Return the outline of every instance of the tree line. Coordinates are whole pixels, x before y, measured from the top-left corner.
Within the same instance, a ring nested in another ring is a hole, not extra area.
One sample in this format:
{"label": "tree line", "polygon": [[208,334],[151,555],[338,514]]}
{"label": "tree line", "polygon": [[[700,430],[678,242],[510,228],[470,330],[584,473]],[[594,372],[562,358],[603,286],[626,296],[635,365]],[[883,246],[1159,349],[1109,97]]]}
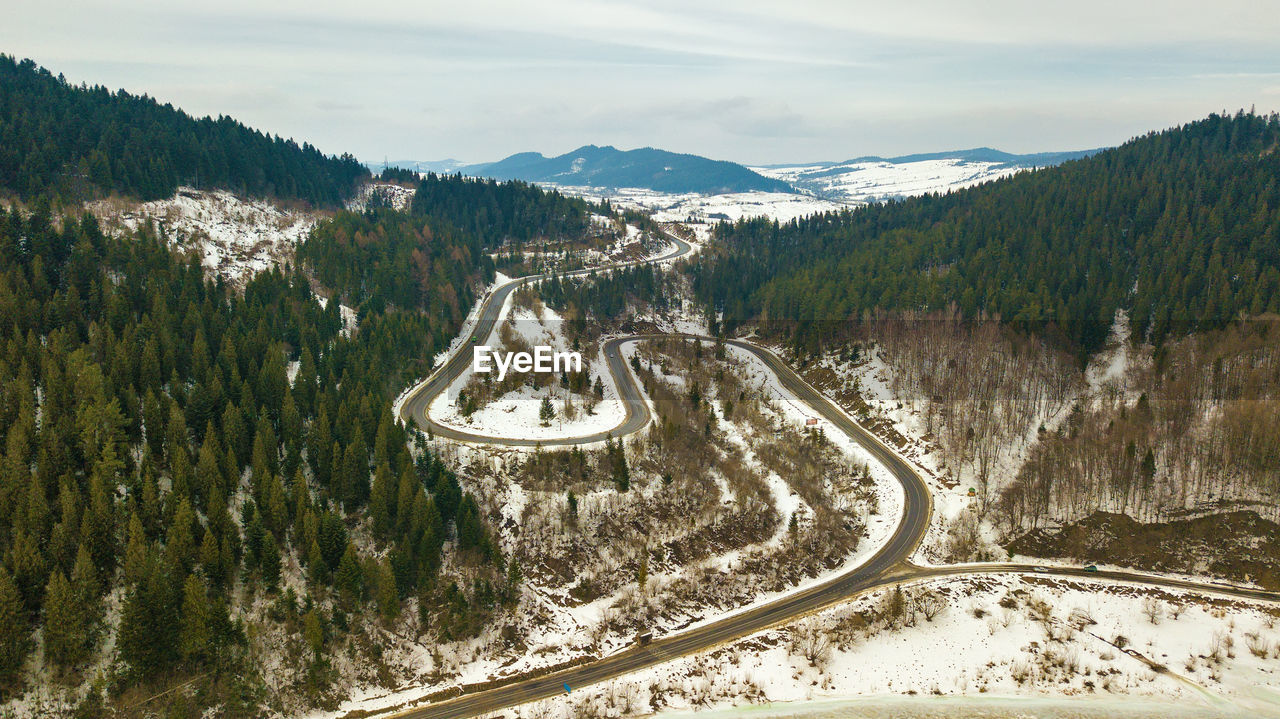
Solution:
{"label": "tree line", "polygon": [[539,239],[576,239],[582,237],[590,227],[590,214],[594,207],[580,198],[566,197],[558,192],[520,181],[497,182],[493,180],[427,173],[420,182],[411,207],[412,214],[435,217],[472,236],[482,239],[484,246],[492,250],[508,245],[520,246]]}
{"label": "tree line", "polygon": [[26,200],[44,196],[71,204],[115,193],[146,201],[170,197],[180,185],[203,188],[219,188],[245,195],[304,201],[317,206],[340,206],[369,175],[369,170],[350,155],[328,156],[311,145],[254,130],[227,116],[195,118],[180,110],[149,97],[98,86],[76,86],[31,61],[0,54],[0,189]]}

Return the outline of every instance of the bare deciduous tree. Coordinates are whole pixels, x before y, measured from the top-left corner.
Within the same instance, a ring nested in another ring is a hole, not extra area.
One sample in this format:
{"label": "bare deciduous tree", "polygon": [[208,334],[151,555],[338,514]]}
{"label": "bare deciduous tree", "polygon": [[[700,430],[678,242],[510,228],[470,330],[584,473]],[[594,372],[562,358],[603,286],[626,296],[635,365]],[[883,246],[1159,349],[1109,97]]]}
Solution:
{"label": "bare deciduous tree", "polygon": [[832,644],[830,633],[827,627],[817,619],[812,617],[799,622],[792,631],[792,651],[801,655],[813,666],[818,666],[826,662],[830,655]]}

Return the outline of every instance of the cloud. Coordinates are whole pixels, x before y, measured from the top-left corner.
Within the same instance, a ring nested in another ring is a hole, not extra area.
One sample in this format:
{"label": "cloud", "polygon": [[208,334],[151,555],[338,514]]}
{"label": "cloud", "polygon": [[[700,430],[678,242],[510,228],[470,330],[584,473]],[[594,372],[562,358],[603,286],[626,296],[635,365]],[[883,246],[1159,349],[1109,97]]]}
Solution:
{"label": "cloud", "polygon": [[754,162],[899,153],[978,145],[1029,151],[1097,146],[1225,108],[1277,105],[1275,68],[1280,66],[1280,16],[1268,3],[1092,0],[1053,4],[1008,0],[884,2],[739,0],[735,2],[546,0],[537,3],[483,0],[462,3],[398,0],[360,4],[307,0],[237,0],[187,5],[151,0],[72,0],[60,7],[24,2],[7,9],[0,47],[81,80],[153,94],[197,114],[227,113],[269,131],[308,140],[330,152],[351,151],[363,157],[456,157],[483,161],[521,150],[563,151],[591,142],[631,147],[646,145]]}

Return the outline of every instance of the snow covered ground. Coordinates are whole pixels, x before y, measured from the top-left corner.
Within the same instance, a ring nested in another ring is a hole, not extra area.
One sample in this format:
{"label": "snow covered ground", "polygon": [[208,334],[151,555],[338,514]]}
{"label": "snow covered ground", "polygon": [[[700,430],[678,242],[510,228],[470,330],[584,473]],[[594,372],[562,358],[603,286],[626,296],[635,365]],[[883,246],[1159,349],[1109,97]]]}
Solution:
{"label": "snow covered ground", "polygon": [[959,189],[1016,173],[1022,169],[1002,163],[947,158],[895,163],[883,160],[842,163],[750,168],[762,175],[786,181],[823,197],[846,201],[869,202]]}
{"label": "snow covered ground", "polygon": [[[784,420],[795,426],[820,431],[855,464],[869,466],[875,483],[877,513],[867,518],[867,534],[856,553],[838,570],[818,577],[797,589],[813,585],[864,562],[888,542],[901,520],[905,502],[903,489],[891,472],[851,438],[811,411],[808,406],[782,387],[776,376],[754,355],[740,348],[729,346],[729,354],[746,362],[748,383],[760,388],[762,394],[770,397],[773,406]],[[815,418],[818,424],[808,425]]]}
{"label": "snow covered ground", "polygon": [[624,678],[518,708],[507,716],[550,718],[637,714],[657,710],[660,716],[688,716],[689,710],[721,709],[700,716],[739,716],[750,703],[749,716],[880,717],[961,715],[996,717],[1047,716],[1280,716],[1280,659],[1274,607],[1238,601],[1197,602],[1181,592],[1149,591],[1129,586],[1010,576],[948,579],[904,588],[904,598],[918,608],[890,621],[893,589],[866,596],[780,629],[766,631],[713,651],[668,663]]}
{"label": "snow covered ground", "polygon": [[1248,714],[1215,711],[1168,699],[1111,696],[1101,697],[1014,697],[968,696],[960,697],[910,696],[901,697],[871,696],[850,699],[771,704],[715,710],[673,711],[660,714],[666,719],[753,717],[757,719],[949,719],[956,717],[981,717],[985,719],[1118,719],[1202,719],[1252,716]]}
{"label": "snow covered ground", "polygon": [[655,220],[662,222],[689,222],[702,223],[764,216],[783,221],[820,212],[838,210],[858,203],[834,202],[803,194],[790,193],[751,192],[711,195],[695,193],[672,194],[639,188],[622,188],[611,190],[594,187],[566,187],[557,187],[561,192],[596,201],[607,199],[616,206],[650,212]]}
{"label": "snow covered ground", "polygon": [[363,211],[368,205],[369,201],[376,193],[388,201],[393,209],[404,211],[408,209],[416,192],[414,188],[406,187],[392,183],[380,182],[374,182],[363,185],[355,197],[347,203],[347,208],[356,211]]}
{"label": "snow covered ground", "polygon": [[[356,693],[336,712],[315,716],[340,716],[351,711],[373,711],[420,700],[426,694],[453,686],[552,666],[590,654],[602,655],[623,649],[634,641],[633,631],[595,633],[604,618],[618,612],[617,603],[635,590],[629,587],[585,603],[566,602],[565,587],[541,587],[530,574],[520,610],[510,621],[520,623],[525,651],[509,657],[494,628],[475,640],[439,647],[449,666],[442,667],[424,653],[422,671],[444,669],[445,681],[438,679],[392,692],[372,689]],[[866,531],[857,547],[844,561],[780,591],[759,592],[733,604],[736,612],[809,587],[859,563],[882,547],[896,525],[902,508],[901,489],[888,472],[870,462],[871,457],[842,439],[829,427],[822,428],[851,465],[870,464],[874,483],[868,505],[875,509],[865,517]],[[504,470],[522,459],[509,449],[475,446],[458,451],[467,489],[488,499],[488,506],[502,517],[496,523],[506,545],[528,541],[526,530],[513,533],[519,521],[547,498],[508,479]],[[764,407],[774,427],[782,422],[800,430],[809,417],[791,396],[781,388],[757,359],[734,351],[729,358],[744,365],[734,372],[765,398]],[[735,572],[739,557],[786,541],[785,520],[773,537],[712,556],[704,562],[673,570],[656,570],[649,578],[648,594],[664,598],[667,588],[688,580],[682,572],[697,572],[708,566],[719,572]],[[699,605],[666,605],[649,626],[661,637],[723,617],[721,610]],[[803,501],[783,479],[769,472],[769,490],[780,517],[806,511]],[[579,493],[579,511],[584,519],[604,511],[619,498],[612,488],[601,488]],[[758,442],[720,412],[717,426],[743,453],[745,462],[758,463],[751,450]],[[517,325],[524,339],[539,339],[554,345],[558,338],[534,333],[538,323],[527,318]],[[628,496],[661,491],[661,482],[634,486]],[[637,350],[637,343],[624,344],[624,355],[631,357]],[[663,379],[676,385],[678,376],[668,372]],[[490,467],[496,471],[477,471],[477,467]]]}
{"label": "snow covered ground", "polygon": [[[549,388],[539,389],[526,385],[495,399],[468,416],[463,415],[456,399],[474,375],[469,371],[459,376],[446,391],[436,397],[429,407],[430,416],[442,425],[482,435],[512,439],[550,439],[586,435],[608,430],[620,424],[625,416],[625,409],[602,355],[598,353],[590,362],[593,378],[600,378],[605,394],[598,402],[593,402],[589,413],[585,399],[571,393],[553,382]],[[558,352],[570,350],[570,343],[561,332],[563,321],[554,311],[538,303],[538,317],[530,309],[512,306],[513,293],[504,306],[498,323],[508,322],[522,340],[532,346],[547,346]],[[540,419],[543,397],[551,397],[556,417],[547,423]],[[496,348],[500,345],[494,336],[484,341]]]}
{"label": "snow covered ground", "polygon": [[705,237],[711,226],[720,221],[736,221],[744,218],[765,217],[784,222],[817,213],[853,208],[872,202],[962,188],[1015,173],[1022,169],[999,163],[940,159],[900,163],[883,161],[751,168],[760,174],[789,182],[801,189],[797,193],[754,192],[708,195],[694,193],[672,194],[641,188],[610,188],[549,185],[565,194],[579,196],[592,201],[608,200],[616,206],[648,212],[659,222],[685,222],[701,237]]}
{"label": "snow covered ground", "polygon": [[225,191],[205,191],[182,187],[172,198],[133,205],[110,201],[93,202],[88,208],[106,225],[135,230],[149,219],[166,232],[174,244],[197,251],[201,254],[203,266],[234,282],[242,282],[253,274],[291,258],[295,245],[305,238],[321,217],[320,213],[287,209],[265,200],[245,200]]}
{"label": "snow covered ground", "polygon": [[[296,245],[305,239],[325,213],[290,209],[267,200],[242,198],[223,190],[206,191],[181,186],[172,198],[137,204],[112,199],[89,203],[88,208],[105,226],[134,230],[151,220],[158,229],[163,229],[175,245],[199,251],[203,266],[230,281],[240,283],[255,273],[291,259]],[[388,183],[371,183],[364,186],[349,204],[349,209],[362,210],[374,192],[384,193],[396,209],[407,209],[415,190]]]}

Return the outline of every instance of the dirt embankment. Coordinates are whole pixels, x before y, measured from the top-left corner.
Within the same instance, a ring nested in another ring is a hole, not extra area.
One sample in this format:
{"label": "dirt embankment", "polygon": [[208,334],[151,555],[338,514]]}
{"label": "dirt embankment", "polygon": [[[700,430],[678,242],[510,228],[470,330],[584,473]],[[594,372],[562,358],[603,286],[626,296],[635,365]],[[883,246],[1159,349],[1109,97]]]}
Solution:
{"label": "dirt embankment", "polygon": [[1280,525],[1262,518],[1254,511],[1234,511],[1189,519],[1158,523],[1142,524],[1125,515],[1100,512],[1057,530],[1036,530],[1014,540],[1006,546],[1013,553],[1032,556],[1069,558],[1089,562],[1105,562],[1139,569],[1209,575],[1232,581],[1250,581],[1272,590],[1280,589]]}

